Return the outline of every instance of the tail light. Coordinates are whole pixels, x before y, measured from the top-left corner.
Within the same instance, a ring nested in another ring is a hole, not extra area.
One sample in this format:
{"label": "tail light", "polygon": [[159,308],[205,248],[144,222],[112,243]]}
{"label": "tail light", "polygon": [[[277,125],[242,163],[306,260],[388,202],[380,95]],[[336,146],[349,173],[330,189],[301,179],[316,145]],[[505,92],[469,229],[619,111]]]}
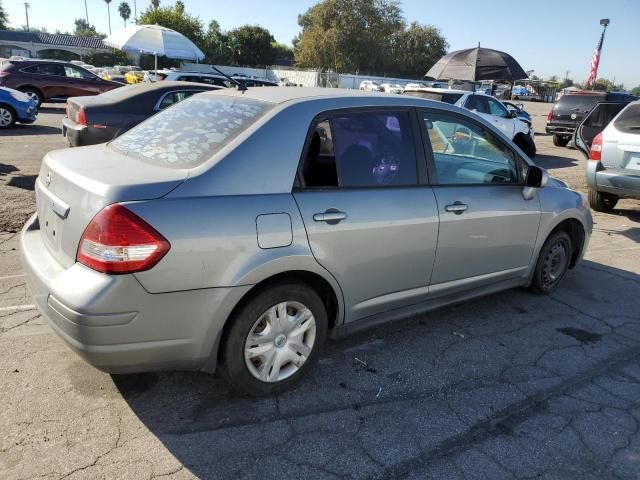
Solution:
{"label": "tail light", "polygon": [[92,220],[85,230],[79,243],[76,261],[88,267],[103,273],[116,274],[133,273],[148,270],[157,264],[170,249],[170,242],[150,225],[130,210],[120,204],[113,204],[100,211]]}
{"label": "tail light", "polygon": [[597,161],[601,161],[602,147],[603,140],[602,133],[598,133],[593,140],[591,147],[589,156],[589,160]]}
{"label": "tail light", "polygon": [[553,115],[553,111],[549,111],[547,118],[547,123],[551,123]]}
{"label": "tail light", "polygon": [[86,126],[87,124],[86,116],[83,105],[82,107],[81,105],[77,111],[76,111],[75,115],[75,119],[74,119],[76,123]]}

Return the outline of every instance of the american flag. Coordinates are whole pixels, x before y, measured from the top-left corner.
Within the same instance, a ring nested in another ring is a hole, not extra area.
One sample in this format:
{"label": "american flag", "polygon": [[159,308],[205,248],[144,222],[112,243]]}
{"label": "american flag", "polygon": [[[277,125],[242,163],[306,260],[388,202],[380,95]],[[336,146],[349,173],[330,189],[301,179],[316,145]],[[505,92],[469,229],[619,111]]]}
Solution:
{"label": "american flag", "polygon": [[591,61],[590,68],[590,72],[587,81],[587,85],[590,86],[595,82],[599,65],[600,58],[603,42],[604,36],[604,32],[603,30],[600,40],[594,53]]}

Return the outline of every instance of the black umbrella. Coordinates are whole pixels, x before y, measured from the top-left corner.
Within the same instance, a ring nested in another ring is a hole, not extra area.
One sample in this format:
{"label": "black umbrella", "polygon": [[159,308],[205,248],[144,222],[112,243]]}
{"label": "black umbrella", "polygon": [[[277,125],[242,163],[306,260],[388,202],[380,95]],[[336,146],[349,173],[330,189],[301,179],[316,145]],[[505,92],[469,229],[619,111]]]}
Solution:
{"label": "black umbrella", "polygon": [[527,75],[517,61],[507,53],[478,46],[477,48],[468,49],[452,52],[443,57],[429,70],[425,76],[440,80],[464,80],[476,82],[487,80],[504,80],[512,82],[516,80],[527,78]]}

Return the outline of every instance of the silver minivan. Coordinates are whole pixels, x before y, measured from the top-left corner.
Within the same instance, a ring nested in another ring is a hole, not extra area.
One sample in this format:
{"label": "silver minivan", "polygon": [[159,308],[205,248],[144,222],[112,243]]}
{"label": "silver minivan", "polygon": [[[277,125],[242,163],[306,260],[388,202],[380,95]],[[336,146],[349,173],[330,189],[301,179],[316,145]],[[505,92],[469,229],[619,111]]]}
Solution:
{"label": "silver minivan", "polygon": [[567,271],[583,257],[593,225],[586,198],[546,174],[496,128],[465,109],[415,97],[344,90],[276,87],[198,94],[154,116],[108,144],[55,151],[46,154],[36,184],[37,212],[22,229],[21,254],[32,295],[54,331],[75,351],[93,365],[109,373],[191,368],[211,373],[221,362],[234,389],[259,396],[283,389],[303,376],[320,354],[325,339],[508,288],[526,286],[544,294],[554,290]]}

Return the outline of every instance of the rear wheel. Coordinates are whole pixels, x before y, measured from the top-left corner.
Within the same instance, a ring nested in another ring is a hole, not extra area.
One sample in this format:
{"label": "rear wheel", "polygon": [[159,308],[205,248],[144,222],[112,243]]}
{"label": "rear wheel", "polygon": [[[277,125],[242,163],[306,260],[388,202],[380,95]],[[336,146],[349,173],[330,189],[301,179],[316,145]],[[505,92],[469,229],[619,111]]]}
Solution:
{"label": "rear wheel", "polygon": [[0,105],[0,129],[7,129],[13,127],[16,121],[16,115],[12,108],[8,106],[4,105]]}
{"label": "rear wheel", "polygon": [[599,212],[611,212],[617,204],[619,197],[615,195],[597,191],[589,188],[588,193],[588,197],[589,203],[592,209]]}
{"label": "rear wheel", "polygon": [[36,102],[38,108],[42,104],[43,100],[42,94],[37,90],[32,88],[26,88],[22,89],[23,94],[24,93]]}
{"label": "rear wheel", "polygon": [[553,138],[553,145],[563,147],[567,146],[567,145],[569,141],[569,137],[556,135],[554,133]]}
{"label": "rear wheel", "polygon": [[223,360],[226,374],[233,388],[240,393],[257,396],[267,395],[284,390],[303,377],[317,360],[326,338],[328,325],[326,309],[319,295],[304,283],[296,282],[286,282],[274,286],[260,292],[241,307],[230,320],[232,322],[223,346]]}
{"label": "rear wheel", "polygon": [[532,159],[536,154],[536,147],[534,142],[532,138],[528,135],[520,134],[514,139],[514,143],[528,156]]}
{"label": "rear wheel", "polygon": [[547,239],[541,250],[536,266],[530,289],[538,293],[545,294],[551,294],[556,288],[568,269],[573,251],[571,238],[567,232],[561,230],[554,233]]}

